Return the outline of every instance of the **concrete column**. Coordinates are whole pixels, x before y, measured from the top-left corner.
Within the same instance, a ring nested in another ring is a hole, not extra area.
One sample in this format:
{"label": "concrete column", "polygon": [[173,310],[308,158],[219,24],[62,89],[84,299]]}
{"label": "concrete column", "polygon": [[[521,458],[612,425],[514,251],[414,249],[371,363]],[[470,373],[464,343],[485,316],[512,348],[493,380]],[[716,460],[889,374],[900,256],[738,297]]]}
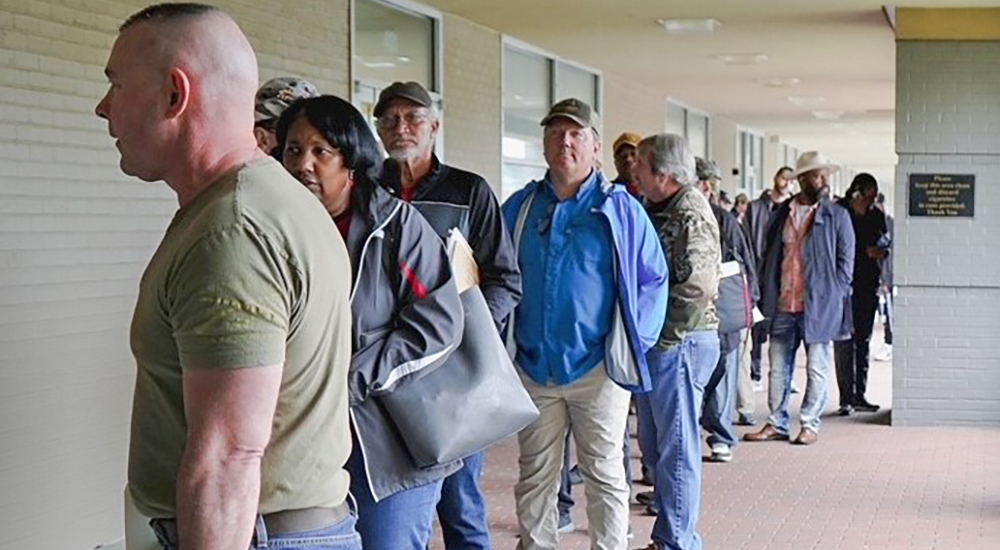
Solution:
{"label": "concrete column", "polygon": [[[896,149],[899,156],[895,186],[895,274],[899,292],[896,303],[893,423],[897,425],[1000,425],[1000,8],[983,9],[900,9],[897,13],[897,56]],[[923,217],[909,214],[909,183],[911,174],[969,174],[975,177],[974,217]]]}

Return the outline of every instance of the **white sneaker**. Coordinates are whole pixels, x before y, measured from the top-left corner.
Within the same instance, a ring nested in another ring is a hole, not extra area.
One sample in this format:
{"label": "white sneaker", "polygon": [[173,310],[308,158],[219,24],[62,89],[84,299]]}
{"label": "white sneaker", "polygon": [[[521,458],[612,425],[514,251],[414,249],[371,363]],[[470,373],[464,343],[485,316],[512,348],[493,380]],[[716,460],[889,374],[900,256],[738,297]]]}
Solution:
{"label": "white sneaker", "polygon": [[887,362],[892,361],[892,345],[884,345],[874,356],[874,360],[878,362]]}
{"label": "white sneaker", "polygon": [[762,380],[752,380],[752,391],[755,393],[759,393],[764,391],[764,387],[763,382]]}
{"label": "white sneaker", "polygon": [[793,380],[791,383],[790,391],[793,395],[794,394],[800,393],[800,390],[795,381]]}
{"label": "white sneaker", "polygon": [[710,461],[724,463],[732,461],[733,455],[730,446],[723,443],[712,444],[711,451]]}

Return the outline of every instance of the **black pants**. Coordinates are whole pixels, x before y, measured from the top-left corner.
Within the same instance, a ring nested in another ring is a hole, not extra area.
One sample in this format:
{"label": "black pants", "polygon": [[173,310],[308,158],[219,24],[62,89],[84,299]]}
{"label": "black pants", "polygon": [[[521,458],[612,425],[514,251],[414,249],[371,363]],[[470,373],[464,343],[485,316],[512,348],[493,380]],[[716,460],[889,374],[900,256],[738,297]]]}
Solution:
{"label": "black pants", "polygon": [[870,341],[873,330],[875,316],[878,306],[877,289],[856,289],[852,299],[853,325],[854,329],[852,339],[834,343],[834,354],[841,406],[852,405],[857,401],[864,399],[867,386],[869,363]]}
{"label": "black pants", "polygon": [[751,331],[752,342],[751,355],[751,379],[759,382],[762,378],[761,368],[762,350],[764,343],[766,343],[768,335],[763,322],[753,324]]}

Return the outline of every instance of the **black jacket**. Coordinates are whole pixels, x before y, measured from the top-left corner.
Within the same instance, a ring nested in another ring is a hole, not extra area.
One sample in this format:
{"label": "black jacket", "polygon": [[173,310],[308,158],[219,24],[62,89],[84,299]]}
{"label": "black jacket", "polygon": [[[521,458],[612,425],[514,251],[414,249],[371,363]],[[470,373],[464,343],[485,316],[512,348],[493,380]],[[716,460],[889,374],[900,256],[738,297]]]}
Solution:
{"label": "black jacket", "polygon": [[464,313],[444,247],[430,226],[414,208],[394,198],[381,187],[358,184],[352,192],[352,218],[346,241],[354,274],[351,297],[352,317],[352,357],[349,382],[352,421],[356,438],[365,461],[371,491],[377,501],[400,490],[415,487],[445,477],[460,467],[460,462],[423,469],[417,468],[377,396],[390,392],[437,369],[459,345],[464,327]]}
{"label": "black jacket", "polygon": [[[443,241],[447,241],[449,229],[458,228],[469,243],[480,271],[480,287],[499,331],[503,329],[509,316],[521,299],[521,276],[509,234],[505,227],[498,201],[485,179],[473,173],[442,164],[434,155],[432,169],[428,176],[418,183],[411,204],[421,212]],[[385,185],[394,196],[400,196],[400,173],[397,163],[390,158],[385,164],[384,177]]]}
{"label": "black jacket", "polygon": [[757,273],[762,273],[767,239],[767,232],[772,217],[782,203],[775,203],[770,199],[770,190],[765,190],[758,199],[750,202],[742,223],[749,237],[749,242],[756,264]]}

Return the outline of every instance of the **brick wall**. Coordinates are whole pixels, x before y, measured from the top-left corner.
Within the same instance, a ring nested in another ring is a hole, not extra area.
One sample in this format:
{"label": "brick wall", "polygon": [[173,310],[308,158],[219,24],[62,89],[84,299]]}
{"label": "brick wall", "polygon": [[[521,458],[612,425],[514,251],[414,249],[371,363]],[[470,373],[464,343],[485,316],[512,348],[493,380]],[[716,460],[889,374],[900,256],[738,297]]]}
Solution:
{"label": "brick wall", "polygon": [[481,174],[491,185],[499,194],[501,181],[501,70],[502,48],[500,33],[455,16],[444,15],[444,132],[446,163]]}
{"label": "brick wall", "polygon": [[[896,312],[897,326],[894,372],[894,423],[906,425],[935,424],[1000,424],[1000,350],[995,341],[1000,332],[1000,216],[1000,132],[1000,42],[911,42],[901,41],[897,48],[897,165],[895,206],[896,218],[895,270],[899,293]],[[945,219],[907,216],[907,182],[910,173],[947,173],[976,175],[975,218]]]}
{"label": "brick wall", "polygon": [[[147,3],[139,1],[69,0],[4,0],[0,2],[0,442],[0,513],[4,529],[0,549],[24,548],[81,550],[122,537],[121,503],[134,366],[127,345],[129,323],[139,276],[177,205],[165,185],[143,183],[120,174],[117,154],[104,124],[91,111],[106,89],[103,68],[121,21]],[[263,79],[282,74],[298,74],[313,80],[324,92],[348,93],[348,0],[250,4],[234,0],[217,2],[236,17],[257,50]]]}

